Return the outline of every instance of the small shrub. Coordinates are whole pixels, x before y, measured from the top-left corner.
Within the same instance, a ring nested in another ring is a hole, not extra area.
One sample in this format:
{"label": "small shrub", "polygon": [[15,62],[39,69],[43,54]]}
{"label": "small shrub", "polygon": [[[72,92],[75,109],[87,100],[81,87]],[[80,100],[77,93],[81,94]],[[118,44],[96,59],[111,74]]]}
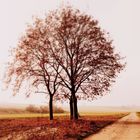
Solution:
{"label": "small shrub", "polygon": [[[29,105],[26,109],[26,111],[30,112],[31,113],[49,113],[49,109],[48,106],[43,106],[37,107],[33,105]],[[53,108],[53,112],[56,113],[64,113],[65,111],[60,107],[54,106]]]}
{"label": "small shrub", "polygon": [[35,105],[28,105],[30,106],[26,107],[26,111],[30,112],[31,113],[41,113],[39,108],[34,106]]}

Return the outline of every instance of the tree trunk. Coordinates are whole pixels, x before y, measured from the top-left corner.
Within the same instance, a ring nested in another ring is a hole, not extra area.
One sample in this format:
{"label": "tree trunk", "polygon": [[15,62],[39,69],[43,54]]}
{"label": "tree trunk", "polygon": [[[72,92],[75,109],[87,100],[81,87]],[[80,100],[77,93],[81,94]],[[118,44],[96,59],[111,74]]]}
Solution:
{"label": "tree trunk", "polygon": [[73,117],[73,101],[72,96],[71,94],[70,101],[70,118],[72,121]]}
{"label": "tree trunk", "polygon": [[54,96],[50,95],[49,108],[49,114],[50,120],[53,120],[53,97]]}
{"label": "tree trunk", "polygon": [[74,94],[73,99],[73,105],[74,109],[73,114],[74,112],[73,117],[73,119],[76,120],[78,119],[78,112],[77,103],[77,99]]}

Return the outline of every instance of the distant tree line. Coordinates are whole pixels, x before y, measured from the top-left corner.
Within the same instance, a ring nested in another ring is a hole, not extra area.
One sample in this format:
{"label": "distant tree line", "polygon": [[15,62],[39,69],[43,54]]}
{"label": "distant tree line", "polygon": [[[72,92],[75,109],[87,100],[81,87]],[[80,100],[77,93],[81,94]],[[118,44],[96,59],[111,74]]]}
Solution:
{"label": "distant tree line", "polygon": [[[38,106],[38,107],[34,105],[30,105],[28,106],[27,106],[25,110],[28,112],[33,113],[49,113],[49,107],[47,106]],[[66,111],[60,107],[54,106],[53,108],[53,112],[56,113],[65,113]]]}

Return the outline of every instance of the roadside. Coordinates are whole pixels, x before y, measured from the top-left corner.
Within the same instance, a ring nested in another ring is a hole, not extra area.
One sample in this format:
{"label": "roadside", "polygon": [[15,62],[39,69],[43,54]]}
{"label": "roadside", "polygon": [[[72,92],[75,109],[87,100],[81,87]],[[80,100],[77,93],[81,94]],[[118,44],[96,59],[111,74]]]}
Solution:
{"label": "roadside", "polygon": [[128,115],[119,120],[115,123],[109,126],[108,126],[100,131],[99,133],[95,134],[92,135],[85,139],[86,140],[104,140],[102,139],[107,140],[140,140],[140,119],[137,115],[136,113],[132,113]]}

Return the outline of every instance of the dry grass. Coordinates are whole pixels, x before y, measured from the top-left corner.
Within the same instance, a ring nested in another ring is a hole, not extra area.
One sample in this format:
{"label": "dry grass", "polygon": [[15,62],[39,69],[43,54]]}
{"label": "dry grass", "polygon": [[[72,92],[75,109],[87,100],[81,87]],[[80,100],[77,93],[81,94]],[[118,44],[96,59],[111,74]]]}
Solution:
{"label": "dry grass", "polygon": [[[48,118],[49,116],[49,114],[34,113],[30,114],[32,113],[22,113],[20,114],[0,114],[0,119],[12,119],[25,118],[45,118],[43,117]],[[54,118],[56,116],[66,116],[69,114],[65,113],[61,113],[63,114],[59,113],[61,114],[56,113],[58,114],[54,114]]]}
{"label": "dry grass", "polygon": [[110,124],[122,117],[126,115],[126,113],[94,113],[94,115],[92,114],[89,115],[87,114],[81,117],[79,120],[75,121],[71,121],[68,116],[61,115],[55,116],[55,120],[51,121],[49,121],[48,117],[38,117],[40,118],[33,117],[27,118],[23,115],[26,118],[20,118],[12,119],[14,118],[5,119],[1,119],[0,122],[0,131],[1,131],[0,135],[0,139],[3,138],[8,138],[12,140],[16,139],[21,140],[19,139],[30,140],[35,140],[33,139],[40,140],[53,140],[55,137],[55,140],[66,140],[64,139],[72,140],[81,139],[90,134],[95,133],[105,126]]}

